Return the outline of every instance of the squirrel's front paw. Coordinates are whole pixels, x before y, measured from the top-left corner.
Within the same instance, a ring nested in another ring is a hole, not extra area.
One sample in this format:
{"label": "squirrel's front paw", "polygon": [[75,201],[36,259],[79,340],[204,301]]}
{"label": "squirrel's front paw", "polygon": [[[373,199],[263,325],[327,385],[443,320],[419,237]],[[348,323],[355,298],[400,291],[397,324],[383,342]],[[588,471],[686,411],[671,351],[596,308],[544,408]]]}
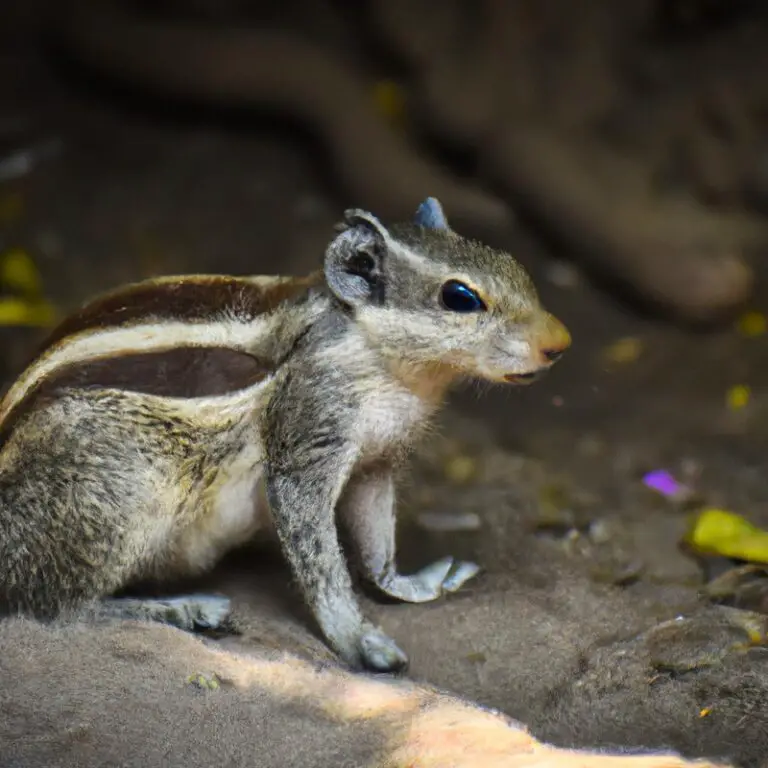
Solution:
{"label": "squirrel's front paw", "polygon": [[472,562],[456,561],[450,555],[429,565],[414,574],[408,576],[390,572],[377,581],[377,587],[386,595],[406,602],[415,603],[428,602],[436,599],[446,592],[455,592],[480,571],[479,566]]}

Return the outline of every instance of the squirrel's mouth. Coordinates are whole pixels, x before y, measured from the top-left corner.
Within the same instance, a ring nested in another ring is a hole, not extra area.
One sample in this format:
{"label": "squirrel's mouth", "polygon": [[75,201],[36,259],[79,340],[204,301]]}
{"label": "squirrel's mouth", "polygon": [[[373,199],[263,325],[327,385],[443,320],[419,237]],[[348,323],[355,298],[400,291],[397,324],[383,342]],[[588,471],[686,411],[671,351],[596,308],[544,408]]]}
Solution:
{"label": "squirrel's mouth", "polygon": [[539,379],[544,372],[543,370],[522,374],[509,374],[504,376],[504,380],[509,383],[520,385],[527,385],[532,383]]}

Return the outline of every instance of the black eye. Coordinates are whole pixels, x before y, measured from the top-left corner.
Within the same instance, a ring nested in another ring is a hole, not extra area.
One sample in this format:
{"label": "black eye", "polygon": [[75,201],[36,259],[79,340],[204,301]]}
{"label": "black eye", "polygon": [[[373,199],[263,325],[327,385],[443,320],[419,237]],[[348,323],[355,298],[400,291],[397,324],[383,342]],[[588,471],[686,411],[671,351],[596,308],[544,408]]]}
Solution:
{"label": "black eye", "polygon": [[441,290],[441,299],[443,306],[447,309],[452,311],[465,313],[485,310],[486,308],[484,303],[475,291],[462,283],[457,281],[451,280],[444,284]]}
{"label": "black eye", "polygon": [[375,262],[373,258],[370,254],[363,252],[358,252],[351,257],[348,263],[348,271],[353,274],[365,277],[370,275],[375,270]]}

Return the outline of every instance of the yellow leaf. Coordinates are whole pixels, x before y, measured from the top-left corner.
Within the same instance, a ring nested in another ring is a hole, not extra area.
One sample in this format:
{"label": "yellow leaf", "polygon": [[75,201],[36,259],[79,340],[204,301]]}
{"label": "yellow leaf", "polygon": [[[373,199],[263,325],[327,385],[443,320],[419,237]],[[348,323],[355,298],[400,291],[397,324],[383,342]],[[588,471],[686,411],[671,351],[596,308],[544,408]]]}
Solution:
{"label": "yellow leaf", "polygon": [[737,326],[740,333],[745,336],[752,337],[763,335],[768,328],[768,323],[764,314],[756,311],[752,311],[744,314],[740,317]]}
{"label": "yellow leaf", "polygon": [[685,537],[685,541],[693,548],[704,553],[715,554],[751,562],[768,563],[768,532],[757,527],[739,515],[726,510],[715,508],[708,508],[701,511],[695,519]]}
{"label": "yellow leaf", "polygon": [[643,343],[640,339],[633,337],[626,337],[616,341],[605,349],[605,356],[609,362],[623,364],[635,362],[640,356],[643,350]]}
{"label": "yellow leaf", "polygon": [[392,124],[398,127],[402,127],[405,121],[406,111],[406,101],[404,92],[399,84],[391,80],[384,80],[379,82],[374,86],[373,97],[376,110]]}
{"label": "yellow leaf", "polygon": [[737,385],[730,388],[726,394],[726,401],[727,407],[731,410],[739,410],[743,408],[749,403],[751,392],[750,388],[745,385]]}
{"label": "yellow leaf", "polygon": [[37,269],[32,259],[26,252],[20,249],[14,249],[0,255],[0,282],[7,288],[15,290],[28,297],[38,297],[41,293],[41,280]]}
{"label": "yellow leaf", "polygon": [[5,194],[0,197],[0,224],[9,225],[22,218],[24,211],[24,203],[22,198],[17,194]]}
{"label": "yellow leaf", "polygon": [[461,455],[452,457],[446,464],[444,468],[446,477],[454,483],[459,484],[463,484],[469,482],[477,472],[477,466],[475,460],[468,456]]}
{"label": "yellow leaf", "polygon": [[0,326],[17,326],[48,327],[52,325],[55,320],[55,311],[52,305],[45,301],[29,302],[16,298],[0,298]]}

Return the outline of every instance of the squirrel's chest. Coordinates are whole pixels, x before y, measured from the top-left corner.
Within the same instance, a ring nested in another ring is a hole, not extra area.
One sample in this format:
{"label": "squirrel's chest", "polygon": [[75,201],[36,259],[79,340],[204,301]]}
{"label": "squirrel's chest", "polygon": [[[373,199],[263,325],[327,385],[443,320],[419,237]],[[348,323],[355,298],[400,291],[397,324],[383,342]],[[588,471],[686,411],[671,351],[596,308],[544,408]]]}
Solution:
{"label": "squirrel's chest", "polygon": [[363,399],[355,427],[355,436],[365,454],[386,452],[407,445],[428,419],[434,409],[422,400],[406,389],[392,388],[384,388],[367,396]]}
{"label": "squirrel's chest", "polygon": [[269,520],[268,507],[263,485],[263,450],[256,436],[252,440],[245,442],[240,448],[219,462],[211,483],[200,497],[196,497],[191,500],[194,511],[187,524],[182,527],[175,549],[183,559],[183,569],[197,571],[210,566],[227,551],[250,540],[256,532],[265,527]]}

